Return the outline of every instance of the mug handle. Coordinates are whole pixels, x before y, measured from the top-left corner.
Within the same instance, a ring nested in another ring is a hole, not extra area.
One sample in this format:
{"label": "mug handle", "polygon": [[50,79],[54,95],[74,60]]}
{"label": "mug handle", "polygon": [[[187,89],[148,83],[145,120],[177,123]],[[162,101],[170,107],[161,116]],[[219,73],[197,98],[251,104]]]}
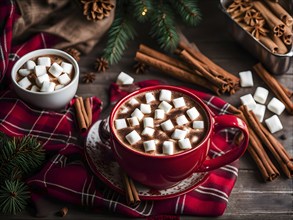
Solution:
{"label": "mug handle", "polygon": [[[214,134],[220,131],[221,130],[228,128],[235,128],[239,129],[242,133],[243,134],[243,138],[242,142],[239,147],[235,145],[233,149],[222,155],[212,159],[209,159],[205,160],[203,164],[195,171],[198,172],[203,172],[210,171],[216,169],[233,162],[234,161],[242,156],[247,148],[249,140],[249,134],[248,129],[244,121],[233,115],[217,115],[219,116],[214,116],[215,123],[214,124]],[[213,136],[211,136],[212,140]]]}

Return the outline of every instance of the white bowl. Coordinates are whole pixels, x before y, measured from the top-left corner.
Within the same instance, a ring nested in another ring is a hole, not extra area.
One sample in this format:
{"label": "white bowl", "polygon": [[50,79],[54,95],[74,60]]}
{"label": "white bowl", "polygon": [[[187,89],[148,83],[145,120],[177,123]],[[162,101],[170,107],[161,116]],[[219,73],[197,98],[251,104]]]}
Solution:
{"label": "white bowl", "polygon": [[[11,74],[13,85],[15,91],[21,99],[37,107],[46,109],[57,110],[62,108],[66,106],[76,93],[78,85],[79,75],[79,67],[76,61],[72,56],[65,52],[60,50],[54,49],[40,49],[31,52],[25,55],[18,60],[14,65],[12,69]],[[70,83],[62,88],[58,90],[51,92],[36,92],[25,89],[21,87],[16,81],[17,71],[23,66],[25,62],[36,57],[43,56],[46,55],[56,55],[64,58],[72,64],[74,68],[74,76]]]}

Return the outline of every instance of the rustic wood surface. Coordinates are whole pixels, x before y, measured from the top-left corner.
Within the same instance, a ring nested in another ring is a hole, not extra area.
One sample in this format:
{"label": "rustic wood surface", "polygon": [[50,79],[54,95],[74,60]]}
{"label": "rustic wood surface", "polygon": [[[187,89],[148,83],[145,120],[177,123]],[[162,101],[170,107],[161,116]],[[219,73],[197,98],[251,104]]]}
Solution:
{"label": "rustic wood surface", "polygon": [[[229,199],[228,206],[223,216],[217,219],[287,219],[293,219],[293,183],[292,179],[287,179],[283,174],[277,179],[272,182],[265,183],[262,178],[254,162],[247,152],[240,160],[240,168],[236,184]],[[219,9],[219,1],[214,0],[212,1],[199,1],[199,6],[203,14],[202,22],[195,28],[182,27],[183,33],[187,36],[189,40],[195,42],[201,51],[215,62],[233,74],[238,75],[238,71],[251,70],[253,65],[257,63],[257,60],[232,38],[225,24],[225,17]],[[94,95],[100,98],[106,107],[108,103],[108,92],[109,84],[115,81],[118,74],[123,71],[133,76],[136,81],[148,79],[161,79],[172,85],[184,85],[195,89],[204,90],[191,84],[184,83],[166,76],[159,72],[152,69],[144,74],[138,75],[134,73],[133,66],[135,53],[140,43],[143,43],[154,48],[158,48],[157,44],[142,31],[147,27],[137,27],[139,35],[134,41],[130,42],[128,48],[119,64],[113,66],[104,73],[98,74],[94,84],[83,84],[81,81],[78,90],[78,95],[85,96],[90,96]],[[283,144],[290,154],[293,155],[293,117],[284,112],[280,118],[285,129],[275,134],[275,135]],[[69,212],[65,219],[126,219],[126,217],[118,216],[111,213],[95,213],[83,210],[79,208],[69,206]],[[83,73],[94,70],[93,66],[96,58],[101,55],[105,44],[105,39],[87,56],[83,56],[80,62],[81,73]],[[257,75],[253,75],[255,86],[251,88],[243,88],[234,95],[230,96],[221,96],[221,98],[236,106],[240,105],[239,97],[245,94],[249,93],[253,94],[257,86],[265,86],[263,82],[259,79]],[[279,81],[291,89],[293,89],[293,64],[287,73],[277,77]],[[6,219],[31,219],[32,215],[30,211],[26,211],[16,216],[2,216]],[[185,216],[181,216],[181,219],[204,219],[203,217]],[[49,216],[42,219],[54,219],[55,217],[53,210]],[[284,134],[286,139],[282,141],[279,137]],[[56,203],[55,206],[62,207],[61,204]],[[272,115],[267,111],[267,116]],[[268,99],[272,98],[272,93]]]}

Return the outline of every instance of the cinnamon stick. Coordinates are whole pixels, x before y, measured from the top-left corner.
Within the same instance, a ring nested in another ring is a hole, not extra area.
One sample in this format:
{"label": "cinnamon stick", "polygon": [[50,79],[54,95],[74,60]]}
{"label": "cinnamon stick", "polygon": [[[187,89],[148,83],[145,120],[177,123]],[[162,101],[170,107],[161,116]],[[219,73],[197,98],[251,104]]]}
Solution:
{"label": "cinnamon stick", "polygon": [[132,180],[132,179],[129,178],[125,172],[122,172],[122,179],[125,191],[126,199],[128,205],[135,205],[139,203],[140,201],[137,190],[136,189]]}
{"label": "cinnamon stick", "polygon": [[81,131],[81,132],[85,132],[87,128],[86,122],[82,112],[82,108],[80,103],[78,99],[76,99],[74,105],[76,111],[76,115],[79,127]]}
{"label": "cinnamon stick", "polygon": [[83,99],[82,97],[78,97],[77,101],[79,101],[82,113],[87,127],[88,128],[90,124],[89,125],[89,120],[87,114],[87,112],[86,112],[84,104]]}
{"label": "cinnamon stick", "polygon": [[271,36],[271,37],[274,43],[276,44],[278,49],[277,48],[277,53],[280,54],[286,54],[288,52],[288,48],[287,48],[282,40],[278,37],[274,35]]}
{"label": "cinnamon stick", "polygon": [[259,41],[263,44],[269,49],[271,53],[277,53],[279,51],[279,47],[275,44],[276,43],[267,36],[264,36],[260,35],[259,37]]}
{"label": "cinnamon stick", "polygon": [[89,125],[93,124],[92,123],[92,111],[90,102],[90,98],[88,96],[85,100],[85,109],[88,119]]}
{"label": "cinnamon stick", "polygon": [[254,71],[258,74],[258,75],[267,85],[276,96],[279,99],[283,102],[285,106],[288,113],[293,114],[293,104],[292,102],[288,96],[288,91],[284,90],[284,86],[281,85],[267,70],[263,67],[261,63],[259,63],[253,66]]}
{"label": "cinnamon stick", "polygon": [[291,16],[279,3],[270,1],[265,1],[266,3],[269,7],[272,12],[288,26],[291,27],[293,24],[293,18]]}

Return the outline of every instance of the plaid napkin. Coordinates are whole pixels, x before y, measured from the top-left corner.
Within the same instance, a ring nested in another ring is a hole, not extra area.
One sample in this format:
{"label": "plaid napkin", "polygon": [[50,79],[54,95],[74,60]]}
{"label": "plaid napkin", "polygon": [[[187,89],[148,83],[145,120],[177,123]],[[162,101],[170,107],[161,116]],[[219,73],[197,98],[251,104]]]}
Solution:
{"label": "plaid napkin", "polygon": [[[228,198],[235,183],[238,174],[237,161],[231,164],[211,172],[208,179],[202,184],[189,193],[170,199],[155,201],[142,201],[137,207],[130,207],[126,205],[126,199],[117,192],[112,190],[90,172],[87,168],[87,164],[83,156],[83,141],[79,133],[75,118],[75,112],[73,108],[74,99],[71,101],[66,110],[62,113],[58,113],[50,111],[44,111],[35,109],[18,99],[14,93],[9,90],[0,94],[0,104],[1,108],[0,117],[0,130],[11,136],[20,136],[28,134],[38,138],[43,143],[48,155],[53,155],[49,161],[43,166],[40,172],[27,180],[32,190],[32,201],[37,204],[40,198],[48,197],[82,206],[91,207],[96,210],[107,210],[133,217],[153,216],[162,215],[186,215],[209,216],[217,216],[222,215],[227,205]],[[110,86],[111,101],[115,102],[127,93],[139,88],[161,83],[155,80],[150,80],[136,83],[128,87],[121,87],[114,83]],[[218,98],[195,90],[190,90],[206,102],[214,114],[225,114],[229,104]],[[222,134],[225,136],[218,136],[212,147],[210,156],[214,157],[223,153],[228,149],[223,149],[224,143],[233,139],[233,134],[228,129]],[[101,109],[101,103],[97,98],[91,97],[91,105],[94,113],[93,118],[94,122],[98,119]]]}

